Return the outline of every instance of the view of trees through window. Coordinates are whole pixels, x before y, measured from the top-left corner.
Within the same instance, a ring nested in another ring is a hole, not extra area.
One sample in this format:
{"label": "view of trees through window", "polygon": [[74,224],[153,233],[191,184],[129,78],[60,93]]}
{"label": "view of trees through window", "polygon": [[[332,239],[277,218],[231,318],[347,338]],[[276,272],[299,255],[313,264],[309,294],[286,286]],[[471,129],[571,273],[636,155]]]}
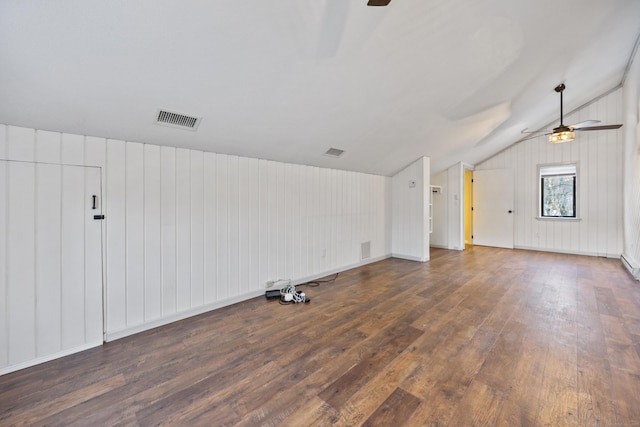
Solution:
{"label": "view of trees through window", "polygon": [[564,175],[558,176],[541,176],[542,196],[542,211],[541,216],[546,217],[575,217],[575,175],[570,176]]}
{"label": "view of trees through window", "polygon": [[538,165],[540,183],[539,194],[539,214],[541,218],[577,218],[576,208],[577,204],[576,198],[577,190],[577,164],[573,163],[567,164]]}

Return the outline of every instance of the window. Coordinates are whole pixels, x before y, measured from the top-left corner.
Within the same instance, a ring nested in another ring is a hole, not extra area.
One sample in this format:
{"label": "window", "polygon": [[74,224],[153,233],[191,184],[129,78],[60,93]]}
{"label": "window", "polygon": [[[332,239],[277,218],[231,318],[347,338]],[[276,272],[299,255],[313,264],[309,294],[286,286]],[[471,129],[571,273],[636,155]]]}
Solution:
{"label": "window", "polygon": [[563,164],[561,165],[539,166],[540,188],[540,218],[577,218],[576,208],[577,170],[576,164]]}

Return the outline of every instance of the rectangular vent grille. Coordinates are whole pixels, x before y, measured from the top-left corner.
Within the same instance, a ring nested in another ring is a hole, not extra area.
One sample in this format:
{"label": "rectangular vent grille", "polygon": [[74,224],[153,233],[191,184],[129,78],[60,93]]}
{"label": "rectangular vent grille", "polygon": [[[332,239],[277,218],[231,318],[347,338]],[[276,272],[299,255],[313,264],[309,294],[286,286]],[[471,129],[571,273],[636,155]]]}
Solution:
{"label": "rectangular vent grille", "polygon": [[361,258],[362,260],[367,259],[371,257],[371,251],[370,246],[371,248],[371,243],[372,242],[368,241],[367,242],[361,243]]}
{"label": "rectangular vent grille", "polygon": [[199,125],[201,118],[180,113],[164,110],[159,110],[156,116],[156,124],[178,128],[182,129],[186,129],[195,131]]}
{"label": "rectangular vent grille", "polygon": [[340,157],[344,152],[344,150],[342,150],[334,148],[331,148],[325,152],[325,155],[333,157]]}

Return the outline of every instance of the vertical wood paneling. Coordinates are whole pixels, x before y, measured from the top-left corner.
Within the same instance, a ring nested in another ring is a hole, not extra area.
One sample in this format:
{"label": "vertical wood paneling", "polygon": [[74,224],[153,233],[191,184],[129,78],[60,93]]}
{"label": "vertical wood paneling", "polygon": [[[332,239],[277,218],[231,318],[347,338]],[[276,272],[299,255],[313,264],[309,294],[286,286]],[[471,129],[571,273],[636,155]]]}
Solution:
{"label": "vertical wood paneling", "polygon": [[14,364],[32,359],[36,356],[35,339],[35,330],[36,326],[35,315],[35,235],[35,165],[31,163],[11,162],[8,165],[9,170],[8,197],[8,224],[7,279],[8,287],[7,298],[8,302],[7,313],[9,325],[8,347],[9,353],[8,364]]}
{"label": "vertical wood paneling", "polygon": [[[372,240],[372,258],[388,255],[390,248],[390,179],[370,175],[181,149],[3,126],[0,130],[13,141],[2,143],[1,149],[20,159],[36,159],[52,163],[88,164],[102,167],[104,194],[100,201],[107,221],[95,223],[105,229],[106,333],[112,336],[141,329],[156,322],[234,298],[253,295],[264,288],[265,282],[282,278],[294,280],[360,263],[360,242]],[[38,187],[42,201],[31,194],[32,203],[52,204],[56,188]],[[60,295],[61,306],[46,306],[47,311],[63,311],[62,304],[82,304]],[[73,188],[72,172],[58,188],[61,193]],[[64,269],[74,275],[71,262],[77,248],[72,247]],[[79,217],[87,236],[94,223]],[[86,300],[88,290],[78,290],[74,295]],[[65,200],[65,204],[71,205],[86,202],[79,199]],[[82,242],[82,236],[68,236],[65,240]],[[42,246],[42,256],[55,250]],[[55,342],[43,341],[39,345],[52,347]],[[90,191],[85,188],[83,195],[90,198]],[[6,222],[0,214],[0,228]],[[42,271],[51,269],[42,263]],[[46,231],[55,234],[55,227]]]}
{"label": "vertical wood paneling", "polygon": [[217,228],[217,249],[218,259],[217,282],[217,293],[218,299],[225,299],[230,296],[229,281],[229,225],[228,216],[229,208],[228,185],[228,155],[217,155],[216,172],[217,202],[217,217],[218,221]]}
{"label": "vertical wood paneling", "polygon": [[640,50],[637,50],[634,58],[631,59],[631,67],[627,75],[627,79],[621,95],[623,102],[624,125],[621,138],[623,147],[623,165],[621,169],[625,171],[622,182],[624,192],[623,197],[624,203],[622,207],[624,223],[621,238],[623,242],[623,256],[635,271],[636,277],[640,279],[640,154]]}
{"label": "vertical wood paneling", "polygon": [[176,313],[177,309],[177,248],[176,239],[177,229],[176,214],[177,210],[176,185],[176,149],[171,147],[161,147],[160,152],[161,171],[160,180],[160,191],[161,241],[161,282],[162,316],[165,317]]}
{"label": "vertical wood paneling", "polygon": [[269,162],[265,160],[259,160],[258,164],[259,184],[259,192],[258,196],[259,200],[259,208],[260,216],[258,220],[259,230],[259,249],[258,254],[259,258],[259,277],[264,278],[276,278],[269,274],[270,249],[268,236],[269,236],[269,178]]}
{"label": "vertical wood paneling", "polygon": [[64,133],[62,134],[61,149],[61,163],[69,165],[84,165],[84,145],[85,143],[84,136],[72,134]]}
{"label": "vertical wood paneling", "polygon": [[298,225],[299,205],[299,199],[297,187],[297,179],[296,165],[290,164],[285,164],[285,219],[286,223],[285,234],[285,269],[287,277],[298,277],[296,271],[296,229]]}
{"label": "vertical wood paneling", "polygon": [[275,275],[279,278],[284,278],[289,276],[286,270],[286,257],[287,259],[286,246],[287,230],[286,223],[288,213],[286,203],[286,190],[287,180],[285,172],[287,166],[283,163],[274,163],[276,178],[275,204],[276,208],[273,212],[276,244],[275,246],[276,264]]}
{"label": "vertical wood paneling", "polygon": [[85,343],[84,316],[84,309],[86,296],[84,271],[85,267],[85,186],[85,173],[84,168],[74,167],[63,167],[62,174],[62,189],[61,264],[61,315],[62,348],[71,348]]}
{"label": "vertical wood paneling", "polygon": [[126,217],[125,213],[126,183],[126,169],[125,164],[126,146],[124,141],[114,140],[108,140],[106,144],[107,149],[106,154],[106,191],[105,198],[108,199],[106,214],[107,221],[106,226],[106,246],[107,250],[106,265],[107,290],[106,307],[106,331],[115,331],[127,328],[126,307],[127,302],[126,287]]}
{"label": "vertical wood paneling", "polygon": [[[93,220],[93,214],[100,214],[102,211],[98,202],[94,211],[91,205],[92,195],[96,195],[101,201],[101,169],[93,167],[83,167],[85,178],[85,191],[83,199],[84,215],[84,285],[85,289],[84,314],[84,321],[85,331],[84,344],[99,345],[103,340],[103,318],[102,314],[103,302],[103,279],[102,268],[103,262],[101,249],[102,243],[102,221]],[[77,306],[73,308],[80,310],[83,307]]]}
{"label": "vertical wood paneling", "polygon": [[300,237],[298,250],[300,254],[299,273],[301,277],[306,277],[309,275],[312,250],[310,235],[310,215],[311,213],[309,207],[309,179],[311,168],[305,167],[300,167],[300,204]]}
{"label": "vertical wood paneling", "polygon": [[217,216],[217,198],[216,155],[212,153],[204,153],[204,217],[205,221],[204,258],[204,303],[211,303],[217,300],[217,292],[218,284],[217,280],[218,262],[218,258],[217,251],[218,247],[217,228],[218,221]]}
{"label": "vertical wood paneling", "polygon": [[188,310],[191,306],[191,204],[190,183],[191,179],[190,166],[190,154],[188,150],[182,149],[176,149],[176,255],[177,289],[176,300],[177,312]]}
{"label": "vertical wood paneling", "polygon": [[50,132],[37,130],[36,133],[36,156],[35,161],[49,163],[61,163],[61,134],[56,132]]}
{"label": "vertical wood paneling", "polygon": [[191,307],[195,307],[203,305],[204,301],[204,235],[205,231],[204,226],[204,191],[203,152],[199,151],[191,151],[191,176],[190,180],[191,190],[190,198],[191,206],[190,210],[191,220]]}
{"label": "vertical wood paneling", "polygon": [[[2,240],[0,255],[0,281],[2,314],[0,318],[0,371],[6,372],[14,367],[28,366],[35,360],[46,360],[100,342],[102,334],[102,274],[101,223],[87,223],[92,214],[90,194],[100,194],[100,169],[45,163],[21,161],[0,161],[0,198],[2,205],[0,216],[0,233]],[[62,149],[51,133],[41,135],[44,142],[33,144],[35,158],[54,160],[61,157]]]}
{"label": "vertical wood paneling", "polygon": [[[7,366],[9,363],[9,336],[8,332],[9,326],[9,319],[8,315],[9,311],[7,298],[8,296],[8,264],[9,242],[9,226],[8,222],[9,200],[9,171],[8,162],[0,159],[0,366]],[[4,155],[6,127],[0,125],[0,154]]]}
{"label": "vertical wood paneling", "polygon": [[162,207],[161,202],[161,151],[159,146],[144,145],[144,204],[143,208],[144,216],[144,320],[148,321],[160,318],[162,313],[162,257],[161,252],[162,244],[161,237],[162,233],[161,218]]}
{"label": "vertical wood paneling", "polygon": [[[62,274],[61,267],[62,254],[61,230],[62,218],[62,170],[60,166],[49,164],[36,164],[38,180],[36,200],[36,230],[37,240],[35,245],[37,262],[36,267],[36,300],[45,303],[37,304],[36,311],[36,341],[38,354],[50,354],[61,350],[62,346],[61,339],[62,334],[60,321],[62,310],[61,304]],[[58,157],[60,152],[58,144]],[[43,146],[38,144],[39,149]]]}
{"label": "vertical wood paneling", "polygon": [[12,126],[8,126],[7,131],[6,158],[11,160],[30,161],[35,161],[35,130],[33,129]]}
{"label": "vertical wood paneling", "polygon": [[145,285],[144,280],[144,182],[144,158],[143,145],[138,143],[126,143],[126,194],[125,198],[126,212],[125,220],[126,224],[126,277],[127,325],[133,325],[143,324],[144,320]]}
{"label": "vertical wood paneling", "polygon": [[318,234],[319,224],[319,197],[321,192],[319,186],[319,168],[311,168],[309,171],[309,181],[310,199],[308,205],[308,210],[316,215],[311,216],[309,220],[309,258],[308,271],[316,271],[320,270],[319,261],[320,263],[320,251],[319,253],[320,243]]}
{"label": "vertical wood paneling", "polygon": [[0,159],[8,159],[7,135],[9,131],[9,127],[3,124],[0,124]]}
{"label": "vertical wood paneling", "polygon": [[[428,219],[428,213],[425,208],[428,203],[428,190],[430,185],[429,158],[421,158],[397,174],[392,179],[393,222],[392,237],[392,253],[398,256],[410,259],[425,261],[429,259],[428,246],[429,240],[427,223]],[[369,191],[365,191],[367,202],[373,198]],[[415,181],[415,186],[409,187],[409,181]]]}
{"label": "vertical wood paneling", "polygon": [[[0,159],[0,366],[7,366],[9,363],[9,329],[8,284],[8,264],[9,242],[9,225],[8,221],[9,205],[9,171],[8,162]],[[0,125],[0,154],[4,155],[6,127]]]}
{"label": "vertical wood paneling", "polygon": [[328,216],[328,234],[330,240],[328,246],[329,247],[328,254],[328,268],[333,269],[335,268],[337,257],[338,243],[337,245],[338,235],[339,219],[337,202],[338,200],[338,189],[337,178],[340,171],[334,170],[329,170],[329,172],[331,183],[329,189],[330,210]]}
{"label": "vertical wood paneling", "polygon": [[260,186],[259,163],[258,159],[248,159],[247,170],[247,180],[248,206],[247,204],[248,226],[247,230],[248,238],[248,253],[249,255],[248,264],[247,291],[262,286],[260,278],[260,220],[261,216],[260,205]]}
{"label": "vertical wood paneling", "polygon": [[228,229],[228,286],[229,292],[228,296],[231,297],[239,295],[239,258],[246,254],[240,254],[239,243],[239,172],[238,168],[239,162],[237,156],[227,156],[227,167],[228,181],[227,185],[228,205],[228,215],[227,219]]}
{"label": "vertical wood paneling", "polygon": [[267,217],[268,225],[267,223],[266,233],[268,245],[266,253],[267,255],[267,277],[273,278],[274,280],[282,278],[278,274],[277,264],[278,254],[278,235],[277,222],[280,209],[278,204],[277,193],[278,188],[276,163],[268,160],[267,165],[267,178],[266,207],[265,212]]}
{"label": "vertical wood paneling", "polygon": [[250,250],[249,241],[250,237],[249,202],[249,196],[252,185],[249,180],[249,160],[246,158],[238,158],[238,295],[246,294],[250,290],[249,281],[249,274]]}

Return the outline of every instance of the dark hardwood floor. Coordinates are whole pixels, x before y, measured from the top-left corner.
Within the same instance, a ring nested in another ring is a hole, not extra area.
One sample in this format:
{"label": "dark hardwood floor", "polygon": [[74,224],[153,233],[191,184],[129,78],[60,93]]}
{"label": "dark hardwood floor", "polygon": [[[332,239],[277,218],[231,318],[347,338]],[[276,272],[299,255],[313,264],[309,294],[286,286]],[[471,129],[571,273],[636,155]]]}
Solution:
{"label": "dark hardwood floor", "polygon": [[101,347],[0,377],[0,425],[99,426],[105,425],[302,426],[328,425],[351,426],[640,426],[640,284],[628,275],[619,260],[472,246],[464,252],[433,249],[428,264],[391,259],[341,273],[335,282],[304,289],[312,300],[309,304],[289,305],[257,298],[107,344]]}

